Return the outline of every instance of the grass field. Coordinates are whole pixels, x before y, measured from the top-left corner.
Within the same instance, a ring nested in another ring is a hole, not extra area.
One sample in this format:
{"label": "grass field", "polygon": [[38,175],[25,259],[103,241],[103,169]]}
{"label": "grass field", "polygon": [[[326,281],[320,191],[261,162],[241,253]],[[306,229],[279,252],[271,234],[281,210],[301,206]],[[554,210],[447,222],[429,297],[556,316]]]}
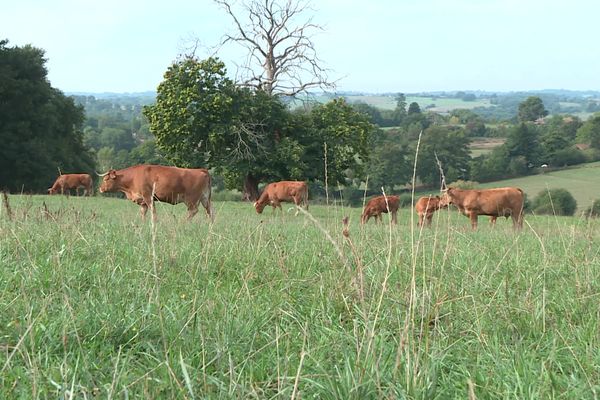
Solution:
{"label": "grass field", "polygon": [[482,184],[482,188],[491,187],[516,186],[525,191],[531,200],[542,190],[557,188],[562,188],[566,189],[574,196],[577,201],[579,212],[583,211],[591,205],[593,201],[600,198],[600,162],[588,163],[578,167],[563,170],[549,171],[542,174]]}
{"label": "grass field", "polygon": [[471,141],[469,146],[471,154],[473,158],[486,154],[490,153],[494,148],[503,144],[507,140],[504,138],[498,138],[476,137],[472,137]]}
{"label": "grass field", "polygon": [[[311,206],[311,215],[273,215],[269,209],[259,217],[248,203],[216,203],[217,221],[210,226],[204,216],[186,224],[184,206],[158,205],[158,223],[141,222],[136,205],[121,199],[32,196],[10,196],[12,221],[4,207],[0,208],[0,398],[183,398],[448,399],[454,398],[593,399],[600,393],[600,276],[600,221],[561,217],[528,217],[523,231],[515,234],[507,221],[500,221],[494,230],[482,219],[479,231],[471,232],[468,220],[454,212],[437,213],[432,230],[418,231],[411,210],[401,210],[398,226],[358,225],[359,208]],[[348,239],[342,235],[342,217],[350,216]]]}

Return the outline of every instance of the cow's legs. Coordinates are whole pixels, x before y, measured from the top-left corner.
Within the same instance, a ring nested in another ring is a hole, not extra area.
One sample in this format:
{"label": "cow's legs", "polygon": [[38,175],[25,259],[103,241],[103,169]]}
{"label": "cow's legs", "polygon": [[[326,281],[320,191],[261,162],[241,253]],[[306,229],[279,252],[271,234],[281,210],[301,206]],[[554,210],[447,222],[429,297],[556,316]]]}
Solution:
{"label": "cow's legs", "polygon": [[201,196],[200,201],[206,211],[207,214],[211,221],[212,222],[214,222],[214,210],[212,207],[210,196],[210,191],[208,195],[204,194]]}
{"label": "cow's legs", "polygon": [[490,216],[490,223],[492,227],[495,227],[497,218],[497,216]]}
{"label": "cow's legs", "polygon": [[140,213],[143,220],[145,220],[146,215],[148,208],[148,207],[145,203],[141,203],[143,204],[140,204]]}
{"label": "cow's legs", "polygon": [[143,203],[141,204],[145,204],[146,208],[150,208],[151,210],[152,216],[152,220],[156,222],[157,218],[156,209],[154,202],[154,200],[152,196],[146,197],[146,195],[143,199]]}
{"label": "cow's legs", "polygon": [[189,204],[188,207],[188,215],[187,219],[188,221],[192,219],[194,215],[196,215],[198,211],[198,206]]}
{"label": "cow's legs", "polygon": [[469,215],[471,223],[471,225],[473,230],[477,229],[477,226],[478,214],[474,213],[476,212],[471,212]]}
{"label": "cow's legs", "polygon": [[511,214],[512,219],[513,223],[513,229],[522,229],[523,221],[523,214],[522,209],[520,212],[515,214]]}
{"label": "cow's legs", "polygon": [[397,211],[393,211],[392,214],[392,221],[396,226],[397,222]]}
{"label": "cow's legs", "polygon": [[429,213],[426,215],[427,225],[429,227],[430,227],[432,223],[432,221],[433,213]]}

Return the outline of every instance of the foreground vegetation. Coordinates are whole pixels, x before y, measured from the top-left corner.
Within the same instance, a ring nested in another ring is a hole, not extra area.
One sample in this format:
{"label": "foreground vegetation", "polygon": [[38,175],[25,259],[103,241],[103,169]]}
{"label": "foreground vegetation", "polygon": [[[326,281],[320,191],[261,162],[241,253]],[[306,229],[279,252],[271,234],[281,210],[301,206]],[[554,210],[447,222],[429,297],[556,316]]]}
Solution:
{"label": "foreground vegetation", "polygon": [[[120,199],[10,196],[12,221],[3,206],[0,218],[0,398],[159,398],[304,398],[343,399],[394,398],[442,399],[453,398],[596,398],[600,389],[600,340],[599,311],[600,281],[600,221],[560,217],[528,217],[523,232],[514,235],[508,221],[500,220],[493,230],[482,217],[479,232],[470,232],[467,219],[452,212],[438,213],[432,230],[418,231],[415,214],[403,209],[397,226],[358,225],[359,208],[312,206],[309,215],[255,214],[248,203],[216,203],[217,220],[211,227],[203,216],[184,224],[184,208],[159,205],[157,225],[139,220],[137,206]],[[350,216],[348,238],[343,235],[342,217]]]}

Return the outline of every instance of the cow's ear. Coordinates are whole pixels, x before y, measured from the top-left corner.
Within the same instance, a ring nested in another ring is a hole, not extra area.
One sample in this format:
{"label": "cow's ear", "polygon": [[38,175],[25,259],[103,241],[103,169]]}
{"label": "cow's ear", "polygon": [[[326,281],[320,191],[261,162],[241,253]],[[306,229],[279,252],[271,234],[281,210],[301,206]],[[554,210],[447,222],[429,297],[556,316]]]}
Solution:
{"label": "cow's ear", "polygon": [[112,179],[116,179],[117,175],[115,170],[110,170],[108,174],[109,178]]}
{"label": "cow's ear", "polygon": [[440,197],[439,195],[438,195],[435,196],[439,201]]}

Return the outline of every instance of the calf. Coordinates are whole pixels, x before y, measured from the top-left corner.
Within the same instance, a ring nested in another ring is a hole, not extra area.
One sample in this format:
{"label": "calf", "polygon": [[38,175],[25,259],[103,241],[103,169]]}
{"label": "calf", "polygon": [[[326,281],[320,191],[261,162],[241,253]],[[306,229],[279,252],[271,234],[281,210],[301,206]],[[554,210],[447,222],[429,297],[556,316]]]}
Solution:
{"label": "calf", "polygon": [[[305,181],[281,181],[271,183],[266,186],[258,200],[254,204],[257,213],[261,214],[267,205],[272,205],[274,212],[278,206],[282,211],[281,202],[292,202],[297,206],[304,205],[307,211],[308,209],[308,187]],[[297,209],[295,215],[299,214]]]}
{"label": "calf", "polygon": [[419,218],[418,223],[419,226],[423,226],[426,222],[426,226],[430,226],[432,221],[432,217],[434,212],[442,208],[446,208],[441,206],[440,201],[441,200],[439,196],[428,196],[419,198],[415,204],[415,210]]}
{"label": "calf", "polygon": [[381,214],[390,211],[392,216],[392,222],[397,225],[397,213],[399,206],[399,197],[397,196],[391,195],[387,197],[387,202],[386,200],[386,196],[380,196],[372,198],[366,205],[361,216],[361,224],[365,224],[371,217],[375,217],[376,222],[383,220]]}
{"label": "calf", "polygon": [[66,189],[67,197],[71,189],[75,189],[78,196],[79,194],[79,188],[84,187],[84,195],[92,196],[93,192],[93,182],[91,176],[88,174],[61,174],[55,181],[51,188],[48,189],[48,194],[55,194],[59,192],[64,195]]}

